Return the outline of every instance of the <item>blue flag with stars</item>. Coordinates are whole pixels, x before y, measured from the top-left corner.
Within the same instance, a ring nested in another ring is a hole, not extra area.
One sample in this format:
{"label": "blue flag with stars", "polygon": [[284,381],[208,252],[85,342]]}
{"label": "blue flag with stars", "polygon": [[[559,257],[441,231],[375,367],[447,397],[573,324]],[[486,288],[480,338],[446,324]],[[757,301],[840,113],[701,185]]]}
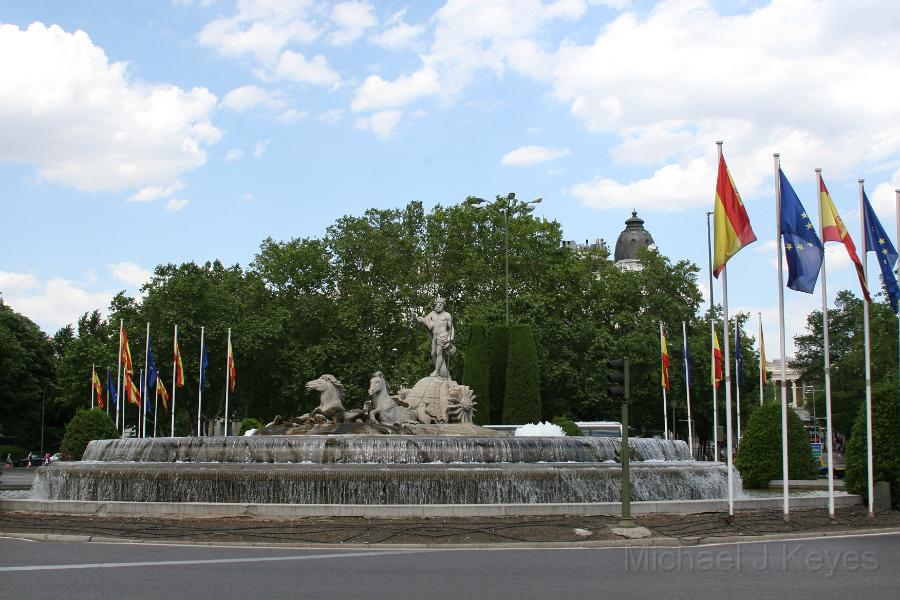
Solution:
{"label": "blue flag with stars", "polygon": [[790,289],[807,293],[813,293],[823,259],[824,249],[815,229],[797,195],[780,168],[779,175],[781,187],[781,211],[780,215],[781,229],[789,275],[787,285]]}
{"label": "blue flag with stars", "polygon": [[865,251],[876,253],[884,284],[889,297],[893,312],[898,314],[898,300],[900,300],[900,287],[892,269],[898,258],[898,254],[888,237],[872,207],[864,191],[863,194],[866,238],[865,242]]}
{"label": "blue flag with stars", "polygon": [[148,366],[145,379],[144,391],[145,407],[145,411],[149,413],[153,410],[153,405],[151,401],[151,389],[154,395],[157,383],[158,373],[152,353],[152,349],[148,347],[147,364]]}
{"label": "blue flag with stars", "polygon": [[112,400],[112,405],[118,409],[118,399],[116,387],[111,377],[111,373],[109,369],[107,369],[107,390],[109,391],[110,397]]}

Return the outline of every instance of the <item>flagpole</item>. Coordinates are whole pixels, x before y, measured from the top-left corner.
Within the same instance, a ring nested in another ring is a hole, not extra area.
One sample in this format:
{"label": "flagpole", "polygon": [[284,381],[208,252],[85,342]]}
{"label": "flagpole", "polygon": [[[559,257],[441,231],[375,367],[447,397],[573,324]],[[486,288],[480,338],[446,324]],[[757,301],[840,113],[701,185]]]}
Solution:
{"label": "flagpole", "polygon": [[713,439],[714,443],[713,462],[719,462],[718,451],[717,398],[717,388],[715,372],[715,339],[714,296],[712,256],[712,248],[709,217],[713,215],[713,212],[707,212],[708,256],[709,286],[710,308],[710,348],[711,382],[713,402]]}
{"label": "flagpole", "polygon": [[94,408],[94,403],[95,391],[94,387],[95,371],[95,364],[92,364],[92,372],[91,383],[89,387],[90,391],[90,407],[92,411]]}
{"label": "flagpole", "polygon": [[200,380],[198,392],[198,402],[197,425],[197,434],[199,438],[201,435],[201,425],[202,403],[202,391],[204,374],[203,370],[204,340],[205,327],[201,327],[201,338],[200,361]]}
{"label": "flagpole", "polygon": [[[874,492],[872,412],[870,329],[869,303],[864,301],[863,305],[864,311],[865,382],[866,404],[867,448],[867,468],[868,518],[874,518]],[[863,253],[863,266],[865,283],[868,289],[868,256],[867,231],[868,225],[866,215],[864,188],[864,179],[858,179],[861,212]]]}
{"label": "flagpole", "polygon": [[106,382],[107,380],[106,393],[106,412],[108,416],[110,412],[109,406],[110,392],[108,383],[110,378],[110,370],[107,366],[107,375]]}
{"label": "flagpole", "polygon": [[742,367],[742,362],[738,354],[740,347],[740,342],[738,338],[739,334],[739,324],[737,316],[735,322],[735,334],[736,338],[735,345],[735,365],[736,377],[735,381],[736,401],[736,417],[737,439],[739,443],[741,436],[741,412],[740,403],[741,399],[740,392],[740,385],[742,378],[742,374],[739,369]]}
{"label": "flagpole", "polygon": [[760,386],[759,384],[760,396],[760,406],[763,406],[764,402],[764,395],[765,377],[764,379],[765,361],[764,344],[763,331],[761,319],[761,312],[758,312],[758,316],[760,340],[760,358],[759,365],[760,369],[759,374]]}
{"label": "flagpole", "polygon": [[[728,477],[728,504],[729,518],[733,517],[734,511],[733,472],[733,443],[731,393],[730,362],[730,350],[728,330],[729,317],[728,308],[727,279],[727,268],[723,265],[721,270],[723,297],[724,349],[725,414],[726,420],[726,461]],[[717,141],[719,161],[721,161],[723,142]]]}
{"label": "flagpole", "polygon": [[[116,427],[119,431],[119,414],[122,395],[121,381],[122,365],[122,334],[124,326],[124,320],[120,318],[119,341],[119,347],[117,361],[117,394],[116,417]],[[122,406],[122,426],[120,430],[124,435],[124,406]]]}
{"label": "flagpole", "polygon": [[157,419],[158,409],[159,387],[159,381],[157,381],[155,386],[154,403],[153,438],[157,437]]}
{"label": "flagpole", "polygon": [[176,323],[174,332],[173,357],[173,372],[172,389],[171,414],[171,423],[170,436],[174,438],[175,412],[176,385],[177,367],[177,355],[174,351],[177,347],[178,333],[178,326]]}
{"label": "flagpole", "polygon": [[684,350],[685,384],[688,427],[689,448],[693,459],[693,434],[691,410],[690,395],[690,373],[688,357],[689,356],[688,347],[688,341],[686,331],[686,322],[682,321],[683,328]]}
{"label": "flagpole", "polygon": [[[143,392],[141,398],[141,403],[140,410],[142,426],[141,433],[141,437],[146,437],[146,411],[145,407],[147,386],[147,382],[143,379],[146,375],[142,375],[142,380]],[[148,374],[149,367],[148,363],[149,357],[150,326],[150,322],[147,322],[145,345],[145,362],[144,373]]]}
{"label": "flagpole", "polygon": [[780,161],[779,154],[775,152],[774,157],[776,193],[776,232],[779,316],[780,349],[781,363],[781,409],[782,441],[782,463],[783,515],[784,521],[789,521],[789,492],[788,483],[789,477],[787,443],[787,401],[785,342],[785,330],[782,253],[781,200]]}
{"label": "flagpole", "polygon": [[[835,520],[833,466],[832,402],[831,393],[830,370],[830,344],[826,272],[826,262],[824,258],[824,249],[825,237],[821,193],[822,185],[821,168],[816,168],[817,188],[819,195],[819,208],[820,238],[823,243],[823,258],[821,268],[821,287],[823,326],[824,360],[824,376],[826,421],[828,500],[829,515],[830,519]],[[815,398],[813,394],[813,403],[815,403]]]}
{"label": "flagpole", "polygon": [[139,377],[140,375],[141,379],[139,386],[139,396],[138,419],[136,430],[136,437],[143,437],[141,427],[141,406],[143,405],[145,392],[143,389],[144,383],[144,371],[140,369]]}
{"label": "flagpole", "polygon": [[230,362],[231,358],[228,351],[231,346],[231,327],[228,330],[228,344],[226,352],[226,375],[225,398],[225,412],[224,431],[224,435],[228,437],[229,413],[229,398],[230,376]]}
{"label": "flagpole", "polygon": [[[663,372],[661,379],[662,388],[664,427],[664,439],[668,441],[668,431],[667,404],[665,381],[665,373]],[[660,331],[660,340],[661,360],[662,362],[662,357],[664,334],[664,327],[662,322],[659,323]],[[226,390],[226,404],[227,402],[227,388]],[[661,361],[661,367],[664,367]]]}

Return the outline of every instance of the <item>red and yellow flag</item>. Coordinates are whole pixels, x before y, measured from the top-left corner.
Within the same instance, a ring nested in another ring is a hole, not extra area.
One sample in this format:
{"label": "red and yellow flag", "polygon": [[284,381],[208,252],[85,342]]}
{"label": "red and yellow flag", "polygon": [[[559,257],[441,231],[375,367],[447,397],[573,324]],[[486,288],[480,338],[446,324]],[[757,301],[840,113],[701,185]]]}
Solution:
{"label": "red and yellow flag", "polygon": [[669,374],[669,357],[667,349],[667,338],[664,324],[661,328],[661,387],[668,391],[670,387]]}
{"label": "red and yellow flag", "polygon": [[169,396],[167,391],[161,379],[157,376],[157,389],[160,396],[166,413],[168,412],[168,402]]}
{"label": "red and yellow flag", "polygon": [[140,391],[130,375],[126,373],[125,382],[125,389],[127,401],[132,404],[140,406],[141,400],[141,396]]}
{"label": "red and yellow flag", "polygon": [[122,341],[122,350],[121,361],[128,379],[133,375],[133,369],[132,358],[128,341],[127,335],[123,327],[121,331]]}
{"label": "red and yellow flag", "polygon": [[714,357],[714,363],[713,384],[717,389],[723,378],[723,360],[722,353],[715,329],[713,332],[713,343],[714,349],[713,353]]}
{"label": "red and yellow flag", "polygon": [[232,345],[229,337],[228,344],[228,354],[227,358],[229,377],[229,383],[231,392],[233,392],[235,387],[236,373],[236,369],[233,354]]}
{"label": "red and yellow flag", "polygon": [[854,244],[844,224],[837,211],[824,182],[820,176],[820,211],[822,222],[822,242],[834,241],[843,243],[849,255],[855,266],[858,278],[866,301],[871,302],[871,298],[866,283],[864,270]]}
{"label": "red and yellow flag", "polygon": [[717,181],[714,214],[714,274],[717,278],[728,260],[746,245],[756,241],[756,237],[752,229],[747,213],[725,162],[724,156],[720,156]]}
{"label": "red and yellow flag", "polygon": [[173,360],[175,367],[175,385],[178,387],[184,387],[184,377],[182,359],[177,339],[174,340],[174,353]]}
{"label": "red and yellow flag", "polygon": [[93,391],[96,396],[97,402],[100,409],[105,409],[105,404],[103,398],[102,390],[102,386],[98,376],[94,367],[92,367],[92,387]]}

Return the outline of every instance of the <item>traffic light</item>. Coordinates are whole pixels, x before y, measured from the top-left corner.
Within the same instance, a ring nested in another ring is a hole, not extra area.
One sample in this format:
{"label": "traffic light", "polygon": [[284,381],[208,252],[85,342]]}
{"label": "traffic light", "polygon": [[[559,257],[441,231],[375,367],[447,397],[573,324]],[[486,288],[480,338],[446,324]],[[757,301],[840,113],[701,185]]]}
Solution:
{"label": "traffic light", "polygon": [[628,358],[621,358],[609,360],[607,362],[609,370],[607,377],[609,384],[607,390],[612,397],[618,396],[626,400],[630,398],[629,386],[629,363]]}

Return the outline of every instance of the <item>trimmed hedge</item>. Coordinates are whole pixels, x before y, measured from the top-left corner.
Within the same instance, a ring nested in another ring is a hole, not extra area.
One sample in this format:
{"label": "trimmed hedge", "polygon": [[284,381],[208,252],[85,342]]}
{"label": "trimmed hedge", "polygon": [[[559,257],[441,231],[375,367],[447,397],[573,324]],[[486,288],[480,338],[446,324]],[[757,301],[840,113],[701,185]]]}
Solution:
{"label": "trimmed hedge", "polygon": [[79,409],[76,414],[66,426],[60,449],[61,454],[79,461],[83,455],[89,441],[101,439],[116,439],[120,437],[113,420],[106,412],[98,408],[93,410]]}
{"label": "trimmed hedge", "polygon": [[503,407],[505,396],[506,377],[508,353],[508,327],[504,325],[490,327],[488,344],[489,376],[490,381],[489,392],[492,402],[490,417],[492,423],[501,424],[506,422],[503,412]]}
{"label": "trimmed hedge", "polygon": [[258,420],[252,417],[248,417],[241,420],[238,435],[243,436],[246,431],[253,429],[259,429],[265,425]]}
{"label": "trimmed hedge", "polygon": [[[782,478],[782,454],[781,405],[774,402],[758,408],[753,412],[739,446],[735,464],[742,478],[744,487],[749,489],[766,487],[771,480]],[[818,474],[809,439],[802,422],[793,410],[788,409],[788,470],[790,479],[815,479]]]}
{"label": "trimmed hedge", "polygon": [[552,423],[561,427],[567,436],[582,436],[583,433],[574,421],[568,417],[564,416],[557,416],[552,419]]}
{"label": "trimmed hedge", "polygon": [[[900,500],[900,449],[900,413],[898,409],[897,386],[896,380],[892,379],[876,386],[873,390],[872,406],[874,481],[886,481],[891,483],[892,504],[896,505]],[[864,400],[860,405],[846,452],[846,465],[845,484],[848,491],[868,498],[868,491],[866,407]]]}
{"label": "trimmed hedge", "polygon": [[491,423],[492,413],[492,406],[490,390],[490,372],[488,360],[487,327],[481,323],[475,323],[472,327],[469,343],[465,353],[465,361],[462,382],[474,391],[477,404],[474,418],[475,424],[482,425]]}
{"label": "trimmed hedge", "polygon": [[507,365],[503,414],[504,424],[524,424],[540,422],[542,416],[540,392],[540,377],[538,356],[531,325],[517,324],[509,328]]}

